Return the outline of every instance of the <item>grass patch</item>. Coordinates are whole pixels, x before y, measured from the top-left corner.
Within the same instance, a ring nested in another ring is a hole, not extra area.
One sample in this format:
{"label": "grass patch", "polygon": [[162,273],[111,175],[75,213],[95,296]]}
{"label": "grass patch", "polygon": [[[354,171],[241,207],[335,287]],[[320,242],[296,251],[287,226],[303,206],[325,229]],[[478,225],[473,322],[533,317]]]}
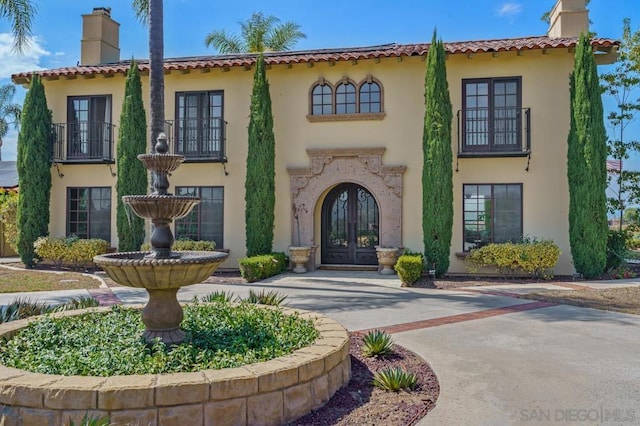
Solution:
{"label": "grass patch", "polygon": [[199,304],[184,306],[184,319],[182,326],[188,341],[169,350],[159,341],[149,348],[141,337],[144,330],[139,309],[116,307],[105,313],[91,313],[64,318],[44,317],[31,323],[8,341],[0,342],[0,364],[28,371],[47,374],[94,376],[104,376],[188,372],[235,367],[268,360],[289,354],[314,342],[319,335],[312,321],[303,319],[296,315],[286,315],[282,311],[245,303],[238,305],[223,303]]}
{"label": "grass patch", "polygon": [[17,271],[0,268],[0,293],[28,292],[35,291],[67,290],[74,289],[80,289],[99,288],[100,282],[97,280],[79,273],[68,272],[60,273],[40,272],[31,270]]}
{"label": "grass patch", "polygon": [[548,291],[544,292],[527,294],[519,297],[526,299],[531,299],[553,303],[571,305],[632,314],[640,315],[640,287],[626,287],[622,288],[563,291]]}

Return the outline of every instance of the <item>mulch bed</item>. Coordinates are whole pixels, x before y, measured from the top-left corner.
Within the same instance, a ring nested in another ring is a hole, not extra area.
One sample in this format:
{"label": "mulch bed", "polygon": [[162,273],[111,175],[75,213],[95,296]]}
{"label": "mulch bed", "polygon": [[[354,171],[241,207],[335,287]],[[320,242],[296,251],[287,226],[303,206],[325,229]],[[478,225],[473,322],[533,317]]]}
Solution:
{"label": "mulch bed", "polygon": [[[357,333],[352,333],[350,350],[352,366],[352,378],[348,385],[339,390],[324,407],[299,419],[290,425],[320,426],[329,425],[364,425],[407,426],[415,424],[434,408],[440,389],[436,375],[426,361],[414,353],[398,345],[394,345],[395,354],[384,358],[371,358],[363,357],[361,335]],[[415,389],[409,392],[390,392],[374,387],[372,383],[374,373],[384,368],[399,366],[418,375],[418,384]]]}

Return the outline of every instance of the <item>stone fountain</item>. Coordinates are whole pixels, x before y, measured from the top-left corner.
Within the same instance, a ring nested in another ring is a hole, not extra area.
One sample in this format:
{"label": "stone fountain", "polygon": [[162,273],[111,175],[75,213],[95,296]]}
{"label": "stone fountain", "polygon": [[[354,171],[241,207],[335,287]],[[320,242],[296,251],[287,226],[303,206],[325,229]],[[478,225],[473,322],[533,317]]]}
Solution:
{"label": "stone fountain", "polygon": [[126,286],[147,289],[149,300],[142,313],[142,320],[146,328],[143,336],[149,344],[159,337],[167,346],[183,343],[185,336],[180,327],[183,317],[183,310],[177,299],[177,293],[180,287],[199,283],[211,275],[228,255],[222,252],[171,252],[174,239],[170,226],[173,220],[187,216],[200,201],[198,197],[172,195],[168,193],[168,174],[177,169],[184,160],[184,156],[169,153],[165,134],[161,133],[155,146],[156,153],[138,155],[138,158],[154,176],[153,193],[148,195],[134,195],[121,197],[123,201],[139,217],[150,219],[154,226],[150,240],[152,252],[128,252],[99,255],[94,258],[94,262],[105,270],[109,277],[119,284]]}

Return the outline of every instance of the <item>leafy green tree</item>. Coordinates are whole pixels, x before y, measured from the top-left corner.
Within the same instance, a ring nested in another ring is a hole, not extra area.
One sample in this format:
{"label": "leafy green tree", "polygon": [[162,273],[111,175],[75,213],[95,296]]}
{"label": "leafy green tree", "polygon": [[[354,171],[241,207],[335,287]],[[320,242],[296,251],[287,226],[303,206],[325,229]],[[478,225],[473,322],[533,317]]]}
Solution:
{"label": "leafy green tree", "polygon": [[289,50],[302,38],[306,38],[306,35],[300,31],[300,26],[293,22],[280,23],[280,19],[272,15],[266,16],[261,12],[254,12],[248,20],[243,22],[239,22],[241,29],[241,35],[229,34],[223,30],[216,30],[207,35],[204,42],[207,46],[215,48],[218,52],[223,54],[245,52],[256,53],[268,51],[285,51]]}
{"label": "leafy green tree", "polygon": [[36,8],[32,1],[28,0],[0,0],[0,16],[9,20],[12,26],[12,34],[14,37],[13,50],[21,54],[29,44],[29,38],[31,35],[31,25],[36,12]]}
{"label": "leafy green tree", "polygon": [[625,225],[636,225],[634,226],[640,225],[640,209],[636,207],[625,208],[623,215],[623,221]]}
{"label": "leafy green tree", "polygon": [[[616,183],[617,189],[617,197],[609,199],[609,212],[618,212],[621,219],[627,203],[640,203],[640,187],[638,187],[639,172],[624,169],[625,160],[630,158],[630,155],[640,150],[640,141],[629,137],[626,131],[628,125],[634,121],[635,115],[640,109],[640,99],[638,95],[640,87],[640,58],[637,54],[640,50],[640,30],[632,31],[630,21],[627,17],[623,22],[623,34],[620,46],[618,50],[619,54],[618,61],[615,67],[608,72],[601,75],[601,81],[605,94],[613,98],[617,106],[617,110],[610,111],[607,116],[610,126],[612,136],[609,141],[610,156],[619,161],[621,167],[612,176]],[[622,230],[622,219],[619,226]]]}
{"label": "leafy green tree", "polygon": [[132,60],[127,76],[125,87],[125,95],[121,112],[117,151],[117,163],[118,175],[116,188],[117,192],[117,228],[119,247],[119,251],[138,251],[144,240],[144,220],[130,213],[122,201],[122,196],[129,195],[145,194],[148,187],[146,167],[137,159],[138,154],[143,154],[146,150],[146,117],[143,103],[141,82],[137,63]]}
{"label": "leafy green tree", "polygon": [[9,129],[9,125],[13,123],[16,130],[18,127],[18,122],[20,118],[21,110],[21,106],[12,102],[16,90],[15,86],[11,84],[0,86],[0,146],[2,146],[2,140],[7,134]]}
{"label": "leafy green tree", "polygon": [[275,196],[275,139],[273,131],[273,120],[268,82],[266,77],[264,56],[260,53],[257,58],[250,109],[250,117],[248,135],[248,148],[245,187],[245,225],[247,256],[251,256],[271,253],[273,240]]}
{"label": "leafy green tree", "polygon": [[423,191],[423,236],[426,262],[429,266],[434,265],[437,277],[448,271],[453,221],[453,198],[451,132],[452,110],[446,74],[445,53],[443,42],[436,40],[436,34],[434,30],[431,46],[428,52],[426,61],[424,129],[423,134],[423,169],[422,173]]}
{"label": "leafy green tree", "polygon": [[606,191],[607,182],[606,167],[607,146],[600,86],[593,52],[588,38],[582,34],[576,48],[574,69],[570,81],[571,105],[570,130],[568,138],[568,160],[567,164],[570,199],[569,208],[569,232],[571,249],[575,270],[587,278],[591,278],[604,272],[606,265],[606,252],[608,228],[607,222]]}
{"label": "leafy green tree", "polygon": [[34,74],[24,102],[18,144],[17,166],[19,177],[19,191],[17,217],[18,229],[17,246],[22,261],[28,268],[32,267],[36,256],[33,244],[37,238],[48,234],[50,194],[51,185],[50,156],[51,127],[52,123],[51,113],[48,108],[44,88],[39,77]]}

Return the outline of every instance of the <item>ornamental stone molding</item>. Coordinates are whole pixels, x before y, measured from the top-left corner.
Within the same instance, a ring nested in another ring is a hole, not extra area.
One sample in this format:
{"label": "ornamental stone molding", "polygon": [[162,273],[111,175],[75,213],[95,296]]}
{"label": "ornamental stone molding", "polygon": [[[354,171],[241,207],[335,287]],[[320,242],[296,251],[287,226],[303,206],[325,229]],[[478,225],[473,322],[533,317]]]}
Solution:
{"label": "ornamental stone molding", "polygon": [[[315,235],[315,228],[316,213],[321,211],[320,207],[328,190],[341,183],[354,183],[366,188],[372,195],[378,204],[380,219],[379,236],[380,246],[402,247],[402,208],[403,176],[406,166],[388,166],[383,164],[382,157],[386,148],[341,148],[337,149],[306,149],[310,160],[310,168],[288,168],[292,202],[292,246],[310,246],[315,248],[315,243],[321,241],[320,235]],[[315,257],[312,253],[311,259],[307,267],[311,270],[315,269]]]}

